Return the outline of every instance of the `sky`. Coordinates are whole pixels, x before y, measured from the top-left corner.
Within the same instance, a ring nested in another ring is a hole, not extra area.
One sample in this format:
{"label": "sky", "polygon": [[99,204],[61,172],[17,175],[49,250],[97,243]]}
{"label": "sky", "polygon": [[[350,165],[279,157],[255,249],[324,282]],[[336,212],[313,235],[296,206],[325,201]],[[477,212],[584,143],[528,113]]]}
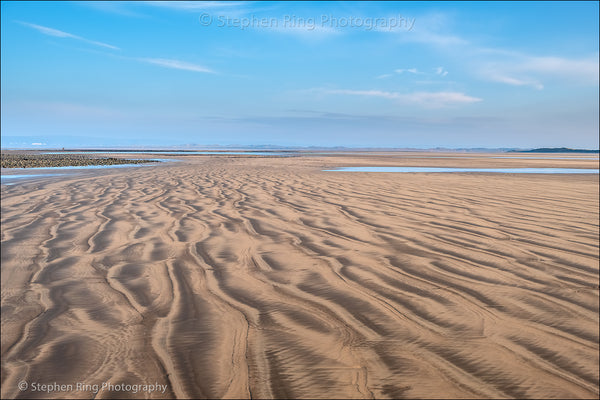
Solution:
{"label": "sky", "polygon": [[221,145],[328,146],[416,148],[515,148],[562,147],[599,149],[599,2],[187,2],[1,2],[1,142],[2,147],[81,147]]}

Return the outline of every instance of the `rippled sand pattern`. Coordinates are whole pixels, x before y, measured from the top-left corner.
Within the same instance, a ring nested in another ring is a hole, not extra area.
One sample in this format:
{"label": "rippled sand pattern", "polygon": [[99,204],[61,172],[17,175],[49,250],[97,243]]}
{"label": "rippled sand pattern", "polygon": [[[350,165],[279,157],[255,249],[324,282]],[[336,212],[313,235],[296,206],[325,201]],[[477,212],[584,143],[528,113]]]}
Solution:
{"label": "rippled sand pattern", "polygon": [[[19,392],[17,382],[98,383],[107,381],[138,384],[158,382],[169,386],[164,394],[155,393],[150,397],[181,398],[372,398],[595,398],[599,395],[598,176],[447,174],[383,174],[321,172],[323,168],[349,165],[346,158],[241,158],[203,157],[168,165],[94,172],[94,177],[60,178],[2,187],[2,397],[90,397],[87,392],[51,393]],[[146,394],[112,393],[113,397],[142,397]]]}

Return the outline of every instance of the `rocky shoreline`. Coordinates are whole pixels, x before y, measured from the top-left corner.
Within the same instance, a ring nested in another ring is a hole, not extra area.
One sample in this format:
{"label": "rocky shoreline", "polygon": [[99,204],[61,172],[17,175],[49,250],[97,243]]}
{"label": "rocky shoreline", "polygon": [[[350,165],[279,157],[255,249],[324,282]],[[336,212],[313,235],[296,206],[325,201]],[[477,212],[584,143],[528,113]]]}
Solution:
{"label": "rocky shoreline", "polygon": [[86,155],[54,154],[10,154],[2,153],[0,156],[2,168],[31,168],[54,167],[79,166],[100,166],[109,165],[132,164],[139,164],[153,162],[157,162],[156,160],[142,159],[125,159],[110,157],[90,157]]}

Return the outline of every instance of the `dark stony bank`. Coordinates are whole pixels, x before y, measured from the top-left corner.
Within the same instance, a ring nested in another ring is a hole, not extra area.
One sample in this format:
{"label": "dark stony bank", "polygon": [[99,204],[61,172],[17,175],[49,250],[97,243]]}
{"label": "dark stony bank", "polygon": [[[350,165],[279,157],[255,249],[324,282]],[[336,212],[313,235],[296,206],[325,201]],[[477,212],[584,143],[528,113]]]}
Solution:
{"label": "dark stony bank", "polygon": [[149,162],[158,162],[154,160],[138,159],[130,160],[111,157],[107,158],[94,158],[84,155],[45,154],[8,154],[2,153],[0,156],[2,168],[28,168],[51,167],[80,166],[94,166],[149,163]]}
{"label": "dark stony bank", "polygon": [[578,149],[574,149],[562,147],[560,148],[539,148],[528,150],[512,150],[508,152],[512,152],[533,153],[593,153],[598,154],[600,150]]}

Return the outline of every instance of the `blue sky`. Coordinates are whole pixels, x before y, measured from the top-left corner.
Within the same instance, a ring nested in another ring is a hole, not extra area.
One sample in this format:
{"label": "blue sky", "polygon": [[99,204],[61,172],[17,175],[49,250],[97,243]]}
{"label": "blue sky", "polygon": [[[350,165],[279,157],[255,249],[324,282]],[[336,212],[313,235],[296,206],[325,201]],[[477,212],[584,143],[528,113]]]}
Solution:
{"label": "blue sky", "polygon": [[453,148],[492,147],[553,147],[598,148],[599,110],[598,68],[599,46],[598,2],[471,3],[433,2],[362,3],[358,2],[305,3],[249,2],[1,2],[1,131],[3,147],[22,147],[41,142],[45,147],[100,146],[246,145]]}

